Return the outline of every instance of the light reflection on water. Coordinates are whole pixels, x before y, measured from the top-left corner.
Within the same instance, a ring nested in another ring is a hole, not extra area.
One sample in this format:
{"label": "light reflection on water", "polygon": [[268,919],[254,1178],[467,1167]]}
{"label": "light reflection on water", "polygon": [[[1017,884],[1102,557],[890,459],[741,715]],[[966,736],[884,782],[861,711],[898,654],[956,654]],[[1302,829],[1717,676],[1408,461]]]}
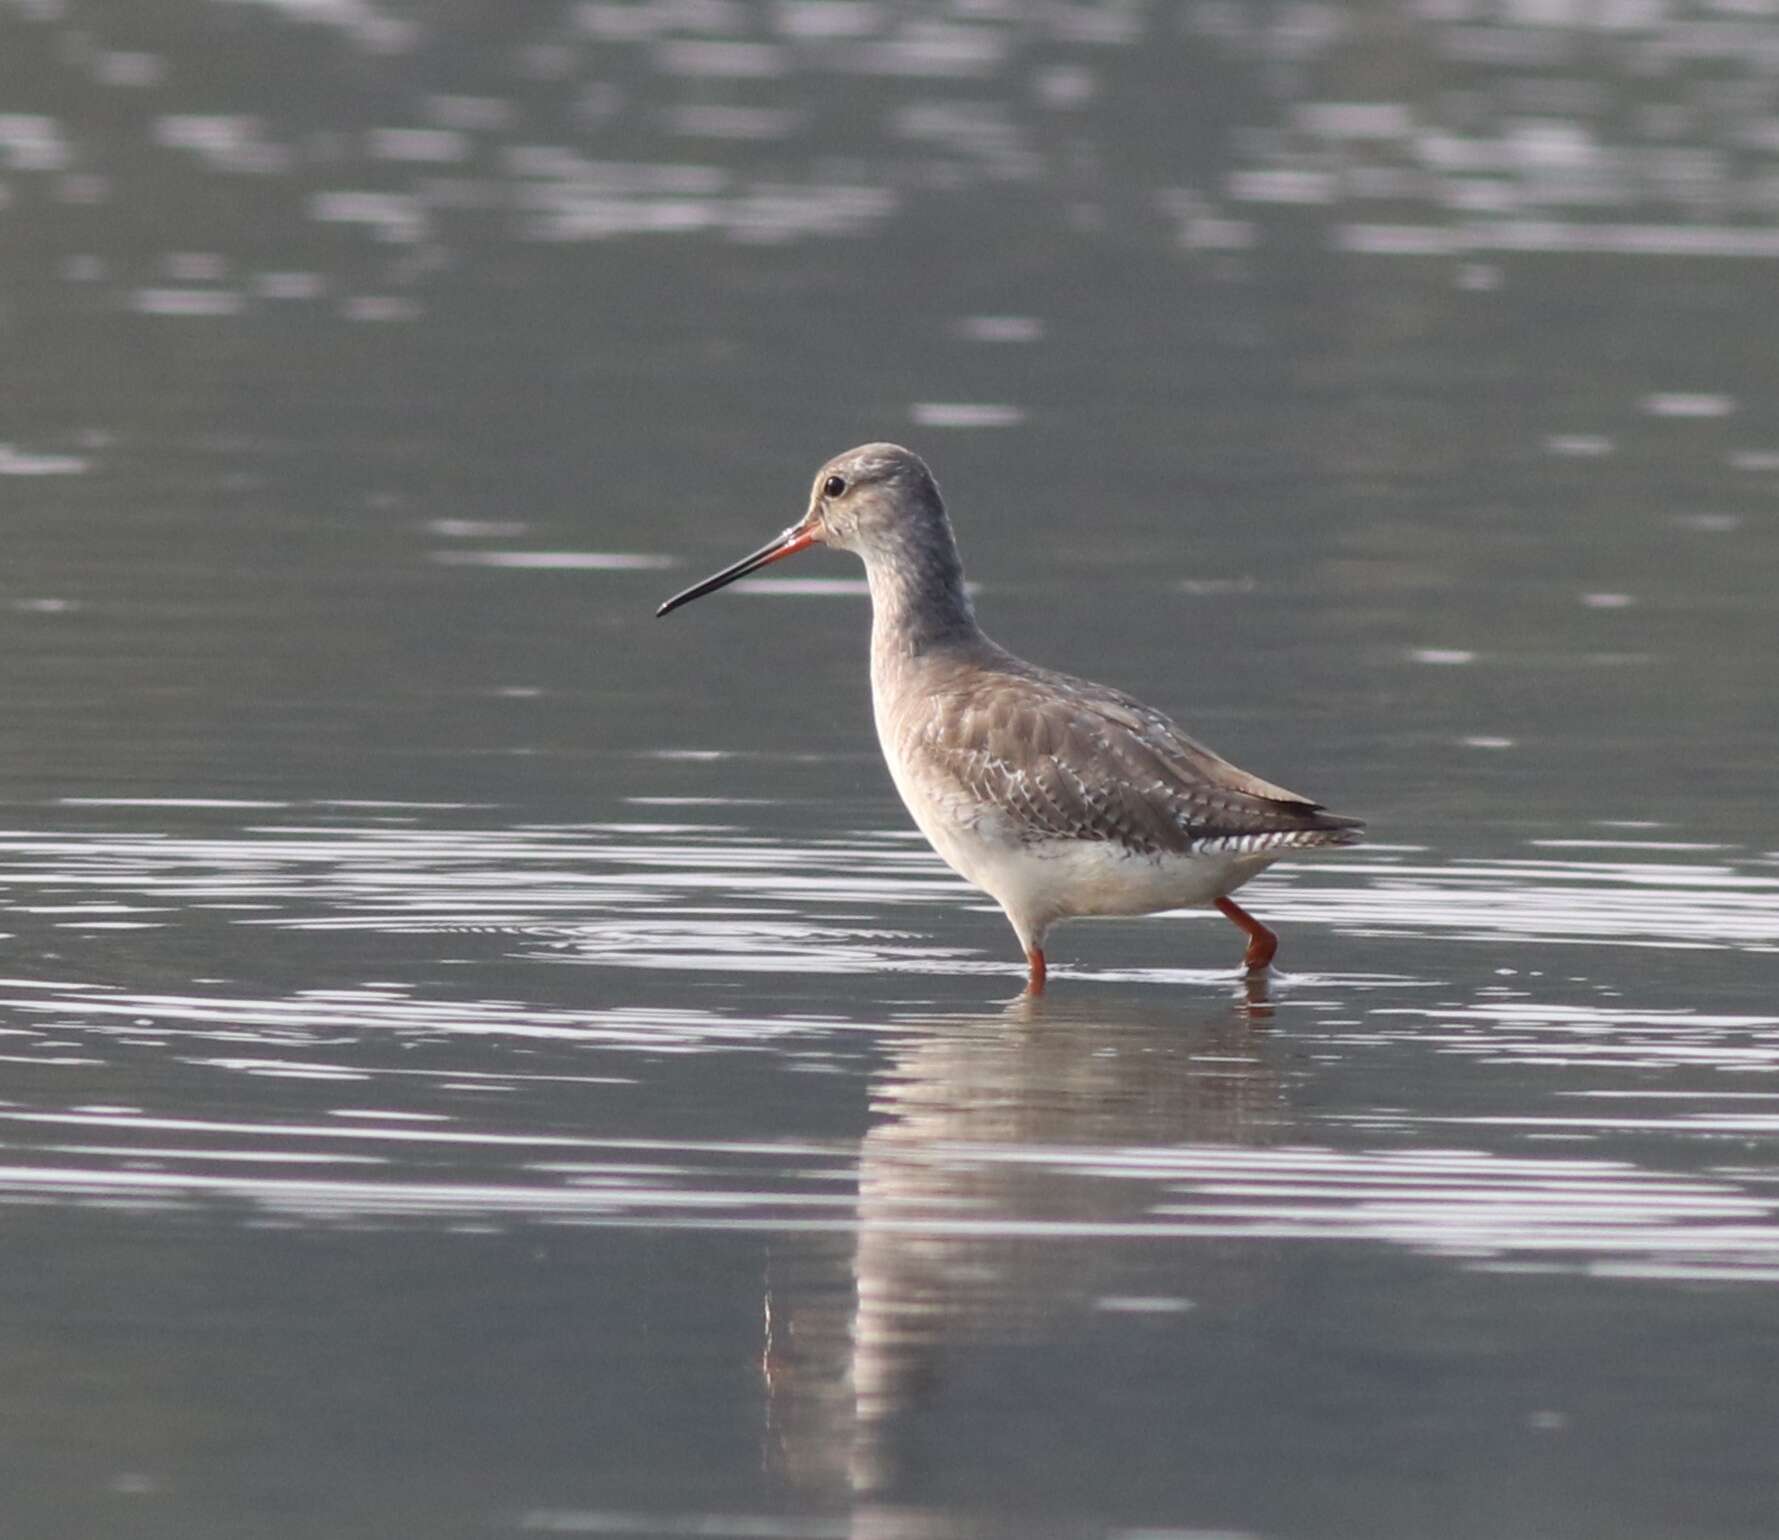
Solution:
{"label": "light reflection on water", "polygon": [[[1420,1140],[1493,1130],[1606,1135],[1634,1128],[1686,1143],[1701,1135],[1779,1138],[1779,1113],[1678,1109],[1525,1117],[1340,1116],[1375,1144],[1353,1148],[1307,1145],[1263,1015],[1117,1010],[1101,1002],[1055,1013],[1021,1003],[1010,1016],[936,1021],[901,1032],[890,1066],[872,1082],[878,1122],[861,1145],[625,1138],[504,1128],[494,1103],[468,1114],[342,1109],[311,1123],[170,1117],[133,1107],[0,1108],[12,1154],[0,1177],[7,1202],[58,1198],[109,1204],[240,1202],[270,1220],[430,1220],[856,1232],[860,1250],[936,1268],[957,1248],[980,1270],[982,1244],[1172,1238],[1383,1242],[1472,1264],[1500,1261],[1668,1277],[1779,1277],[1779,1199],[1768,1169],[1731,1163],[1682,1174],[1576,1150],[1523,1155]],[[591,1014],[579,1024],[410,1004],[401,1010],[294,1002],[284,1011],[253,1002],[136,1000],[113,1003],[180,1064],[221,1075],[334,1083],[358,1093],[398,1077],[426,1077],[459,1094],[522,1091],[540,1082],[596,1087],[635,1084],[623,1074],[436,1069],[337,1060],[323,1040],[380,1033],[487,1031],[635,1052],[779,1047],[845,1030],[830,1022],[685,1021],[633,1020]],[[15,1026],[15,1040],[53,1036],[57,1052],[6,1058],[79,1072],[114,1055],[104,1017],[76,993],[41,1001],[13,992],[3,1006],[18,1021],[56,1017],[43,1033]],[[896,1308],[941,1294],[967,1315],[976,1289],[931,1280],[878,1291]],[[1003,1268],[984,1273],[982,1308],[1005,1327],[1012,1318]],[[1094,1274],[1057,1253],[1058,1282],[1091,1303]],[[291,1165],[355,1168],[332,1175],[285,1175]],[[447,1156],[446,1173],[428,1180],[424,1169]],[[65,1052],[89,1036],[90,1055]]]}
{"label": "light reflection on water", "polygon": [[[441,92],[398,86],[389,61],[424,58],[441,43],[429,26],[367,5],[276,5],[180,40],[172,57],[108,39],[132,29],[97,15],[76,42],[54,47],[63,10],[16,2],[0,11],[15,46],[56,74],[87,113],[0,112],[0,171],[53,189],[49,212],[84,236],[82,210],[134,205],[140,178],[115,175],[93,149],[91,124],[144,104],[154,180],[264,210],[267,201],[305,248],[313,230],[357,232],[369,249],[333,271],[174,268],[175,282],[129,285],[117,252],[75,249],[62,273],[69,283],[115,285],[121,305],[157,319],[232,320],[259,306],[325,303],[344,322],[422,321],[433,281],[471,260],[483,233],[534,244],[708,239],[755,247],[882,234],[932,194],[1037,187],[1078,226],[1135,218],[1186,253],[1219,260],[1294,247],[1309,219],[1327,250],[1385,263],[1423,257],[1465,262],[1456,283],[1483,292],[1502,282],[1492,263],[1538,253],[1771,260],[1773,101],[1753,63],[1773,51],[1765,19],[1704,17],[1674,6],[1633,18],[1498,15],[1462,5],[1397,17],[1393,49],[1462,80],[1462,90],[1408,90],[1394,77],[1354,81],[1350,66],[1372,41],[1360,16],[1326,7],[1306,26],[1236,7],[1054,7],[1030,16],[974,6],[784,4],[776,7],[568,4],[531,6],[496,28],[484,89]],[[163,101],[175,61],[214,48],[288,46],[296,26],[326,26],[385,72],[381,99],[332,116],[326,93],[281,89],[246,113],[211,101]],[[1156,181],[1138,180],[1117,103],[1144,97],[1152,59],[1165,59],[1181,136],[1229,146],[1216,166],[1186,155]],[[526,108],[505,93],[530,85]]]}
{"label": "light reflection on water", "polygon": [[[236,923],[285,929],[386,933],[509,932],[542,942],[539,955],[611,966],[786,969],[835,973],[1003,966],[918,940],[928,918],[910,913],[957,903],[986,906],[909,832],[876,830],[800,843],[752,832],[745,823],[641,822],[503,827],[411,827],[412,817],[367,824],[258,824],[237,835],[0,830],[0,872],[19,895],[12,913],[44,916],[53,928],[93,929],[97,915],[171,915],[129,922],[154,927],[195,911],[244,911]],[[1260,910],[1289,925],[1328,926],[1352,938],[1441,935],[1460,940],[1637,948],[1779,951],[1779,879],[1765,854],[1709,845],[1717,860],[1697,861],[1697,843],[1614,838],[1529,844],[1618,852],[1620,859],[1517,858],[1428,860],[1425,852],[1372,845],[1355,858],[1278,864],[1248,889]],[[1093,968],[1094,927],[1076,926],[1079,978],[1132,979],[1145,974]],[[278,808],[213,800],[88,799],[89,805]],[[709,799],[646,799],[663,806],[709,806]]]}
{"label": "light reflection on water", "polygon": [[[250,997],[217,984],[174,993],[20,975],[0,982],[7,1062],[64,1072],[66,1101],[0,1107],[13,1153],[0,1178],[9,1199],[141,1204],[240,1201],[268,1218],[747,1228],[855,1233],[860,1252],[943,1258],[950,1244],[1146,1237],[1381,1242],[1454,1259],[1690,1276],[1770,1276],[1779,1240],[1772,1189],[1721,1166],[1671,1171],[1587,1147],[1635,1131],[1689,1151],[1698,1137],[1779,1137],[1779,1114],[1717,1098],[1584,1109],[1547,1098],[1614,1093],[1566,1083],[1574,1068],[1764,1073],[1779,1065],[1779,1016],[1638,1007],[1602,979],[1566,995],[1534,972],[1486,971],[1454,1001],[1450,984],[1409,974],[1286,975],[1271,1000],[1229,999],[1229,973],[1087,965],[1059,978],[1052,1000],[957,1016],[900,1006],[879,1015],[457,997],[395,981]],[[18,933],[96,940],[116,927],[234,927],[258,950],[285,935],[450,935],[478,945],[465,964],[570,962],[593,969],[947,977],[997,988],[1006,961],[934,942],[948,908],[971,898],[916,841],[868,834],[789,841],[730,824],[643,822],[502,828],[466,809],[427,808],[192,834],[61,828],[0,834],[0,868]],[[1371,936],[1478,941],[1579,938],[1611,948],[1773,945],[1772,879],[1736,851],[1610,838],[1623,860],[1432,861],[1421,851],[1283,869],[1254,889],[1257,905],[1292,928],[1332,927],[1362,961]],[[877,1122],[860,1145],[626,1138],[503,1124],[502,1101],[550,1086],[636,1088],[667,1055],[760,1054],[790,1070],[859,1075],[857,1045],[883,1041],[892,1056],[868,1076]],[[1518,1111],[1294,1111],[1286,1041],[1359,1061],[1397,1046],[1543,1072],[1552,1081],[1536,1104]],[[144,1105],[89,1106],[82,1079],[144,1052],[218,1083],[336,1085],[352,1099],[318,1118],[193,1116]],[[481,1038],[549,1057],[473,1067],[439,1050]],[[253,817],[264,809],[191,799],[165,818]],[[381,1111],[361,1098],[406,1083],[423,1112]],[[1121,1000],[1095,998],[1095,980],[1167,987]],[[1451,1143],[1488,1130],[1510,1142],[1486,1149]],[[1524,1142],[1556,1135],[1581,1143],[1560,1153]],[[891,1294],[923,1297],[939,1285],[904,1281]]]}
{"label": "light reflection on water", "polygon": [[[1297,1086],[1266,1013],[1082,1001],[1013,1006],[1004,1016],[934,1019],[899,1037],[893,1060],[872,1086],[875,1123],[858,1151],[858,1206],[848,1241],[790,1255],[768,1300],[767,1377],[777,1463],[804,1488],[869,1495],[896,1490],[906,1472],[905,1426],[947,1378],[947,1364],[973,1340],[1036,1341],[1091,1331],[1094,1316],[1232,1318],[1274,1277],[1275,1265],[1255,1263],[1251,1248],[1383,1244],[1487,1274],[1579,1273],[1618,1280],[1768,1283],[1779,1278],[1779,1197],[1762,1166],[1673,1171],[1575,1148],[1509,1151],[1443,1142],[1458,1129],[1366,1129],[1361,1144],[1305,1142],[1316,1121],[1292,1105]],[[1126,1243],[1188,1242],[1165,1266],[1133,1270]]]}
{"label": "light reflection on water", "polygon": [[[191,1],[144,30],[134,8],[0,0],[0,186],[16,421],[5,426],[8,811],[0,838],[0,1205],[25,1238],[4,1299],[7,1417],[66,1462],[9,1498],[20,1531],[79,1523],[82,1494],[160,1494],[168,1534],[277,1522],[339,1467],[342,1405],[416,1443],[367,1441],[339,1488],[411,1515],[425,1492],[486,1518],[458,1473],[509,1473],[512,1523],[542,1533],[975,1534],[945,1494],[999,1469],[984,1442],[1013,1427],[1002,1480],[1022,1498],[1052,1469],[1095,1513],[1008,1520],[1005,1534],[1430,1533],[1471,1512],[1471,1532],[1768,1533],[1770,1405],[1757,1378],[1776,1254],[1779,1028],[1765,980],[1779,938],[1763,732],[1775,442],[1763,273],[1775,252],[1775,24],[1763,6],[1096,6],[541,2],[452,22],[372,0]],[[663,565],[714,558],[822,452],[907,430],[937,462],[1001,616],[1045,659],[1211,707],[1206,736],[1286,775],[1309,737],[1399,844],[1274,869],[1250,891],[1299,971],[1245,999],[1222,921],[1190,915],[1065,929],[1050,1000],[1002,1009],[1021,974],[1006,926],[887,812],[820,807],[868,756],[868,728],[828,729],[859,701],[857,569],[810,567],[675,633],[638,637]],[[748,654],[794,632],[806,707],[732,720]],[[759,1462],[722,1444],[764,1406],[767,1469],[849,1519],[753,1512]],[[175,1430],[134,1469],[80,1464],[124,1427]],[[382,1240],[419,1263],[367,1305]],[[257,1439],[284,1485],[228,1454]],[[622,1409],[612,1438],[582,1434],[599,1403]],[[645,1448],[629,1506],[604,1489]]]}

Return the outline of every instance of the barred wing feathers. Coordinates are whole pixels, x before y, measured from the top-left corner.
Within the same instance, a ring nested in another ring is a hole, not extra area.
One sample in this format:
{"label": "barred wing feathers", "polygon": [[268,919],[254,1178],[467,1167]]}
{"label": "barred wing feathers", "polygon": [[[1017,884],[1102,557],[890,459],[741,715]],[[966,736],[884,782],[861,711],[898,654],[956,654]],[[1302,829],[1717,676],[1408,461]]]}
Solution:
{"label": "barred wing feathers", "polygon": [[1187,855],[1209,850],[1251,853],[1358,843],[1363,824],[1239,769],[1189,737],[1164,715],[1117,691],[1006,659],[996,669],[929,681],[937,688],[919,698],[904,746],[922,775],[953,793],[943,799],[955,807],[987,805],[1000,813],[1024,841],[1079,840],[1112,842],[1134,853]]}

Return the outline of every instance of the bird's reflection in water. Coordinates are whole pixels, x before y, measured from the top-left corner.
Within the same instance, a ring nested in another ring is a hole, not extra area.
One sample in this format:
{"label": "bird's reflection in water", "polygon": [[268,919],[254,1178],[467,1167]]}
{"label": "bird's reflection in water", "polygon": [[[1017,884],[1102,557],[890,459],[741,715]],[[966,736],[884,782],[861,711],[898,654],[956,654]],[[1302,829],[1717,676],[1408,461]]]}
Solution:
{"label": "bird's reflection in water", "polygon": [[[944,1389],[948,1360],[966,1344],[1032,1340],[1129,1293],[1133,1257],[1154,1254],[1119,1242],[1141,1232],[1166,1188],[1144,1175],[1144,1151],[1185,1145],[1265,1142],[1289,1123],[1284,1084],[1269,1037],[1270,1008],[1257,990],[1239,1002],[1208,1005],[1059,997],[1017,1000],[1000,1014],[929,1018],[911,1023],[872,1087],[873,1126],[862,1143],[856,1230],[787,1245],[774,1254],[767,1303],[766,1378],[770,1465],[805,1500],[855,1501],[852,1533],[909,1535],[914,1514],[869,1506],[893,1501],[903,1476],[902,1434]],[[1251,1284],[1194,1266],[1191,1277],[1167,1280],[1194,1293]],[[942,1532],[960,1533],[954,1512]]]}

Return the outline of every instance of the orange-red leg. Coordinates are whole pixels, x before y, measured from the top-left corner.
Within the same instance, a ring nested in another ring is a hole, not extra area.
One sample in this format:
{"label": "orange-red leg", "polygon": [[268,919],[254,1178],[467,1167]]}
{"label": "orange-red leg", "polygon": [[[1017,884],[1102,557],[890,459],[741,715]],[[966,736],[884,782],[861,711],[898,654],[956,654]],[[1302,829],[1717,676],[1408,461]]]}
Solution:
{"label": "orange-red leg", "polygon": [[1221,913],[1244,931],[1249,938],[1244,960],[1250,974],[1266,969],[1271,963],[1278,947],[1278,936],[1226,896],[1215,900],[1215,906]]}
{"label": "orange-red leg", "polygon": [[1026,991],[1027,995],[1038,995],[1044,993],[1047,976],[1047,965],[1043,951],[1039,948],[1029,948],[1026,955],[1030,971]]}

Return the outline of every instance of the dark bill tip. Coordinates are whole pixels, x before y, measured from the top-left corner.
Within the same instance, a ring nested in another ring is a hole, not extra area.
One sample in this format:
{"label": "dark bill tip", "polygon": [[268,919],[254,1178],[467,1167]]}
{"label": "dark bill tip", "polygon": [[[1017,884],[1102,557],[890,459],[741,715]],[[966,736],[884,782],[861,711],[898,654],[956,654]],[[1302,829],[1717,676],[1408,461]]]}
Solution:
{"label": "dark bill tip", "polygon": [[697,598],[721,588],[758,569],[796,553],[814,543],[815,537],[813,530],[800,525],[787,530],[757,551],[668,599],[655,611],[657,618],[662,617]]}

